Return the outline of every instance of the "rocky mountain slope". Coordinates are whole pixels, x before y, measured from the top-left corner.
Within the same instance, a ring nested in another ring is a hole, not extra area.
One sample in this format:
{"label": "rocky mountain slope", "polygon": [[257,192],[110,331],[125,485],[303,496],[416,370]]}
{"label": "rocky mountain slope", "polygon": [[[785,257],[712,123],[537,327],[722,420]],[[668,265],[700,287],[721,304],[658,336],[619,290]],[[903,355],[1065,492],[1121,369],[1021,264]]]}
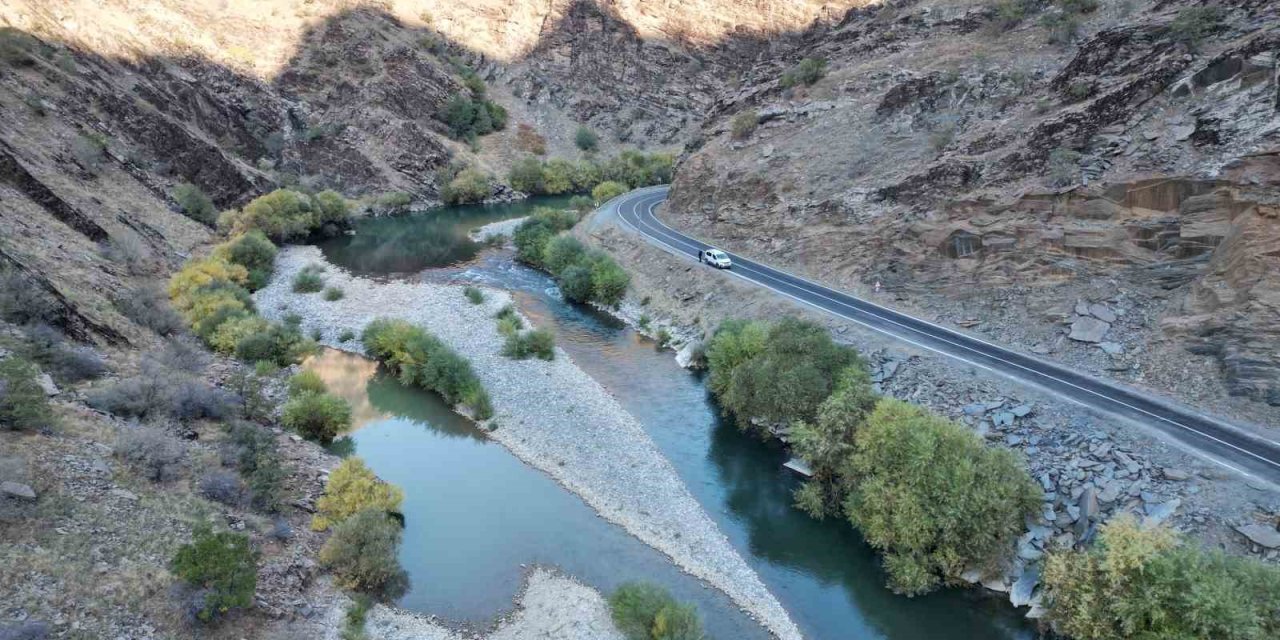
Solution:
{"label": "rocky mountain slope", "polygon": [[[1264,423],[1275,421],[1267,405],[1280,405],[1280,327],[1277,186],[1280,175],[1280,16],[1271,2],[980,2],[897,1],[850,11],[838,25],[809,33],[785,55],[760,61],[749,74],[758,80],[721,95],[690,154],[678,169],[668,216],[681,227],[836,285],[869,293],[877,281],[887,289],[881,300],[1089,369],[1168,391]],[[825,78],[787,88],[781,77],[802,58],[826,59]]]}

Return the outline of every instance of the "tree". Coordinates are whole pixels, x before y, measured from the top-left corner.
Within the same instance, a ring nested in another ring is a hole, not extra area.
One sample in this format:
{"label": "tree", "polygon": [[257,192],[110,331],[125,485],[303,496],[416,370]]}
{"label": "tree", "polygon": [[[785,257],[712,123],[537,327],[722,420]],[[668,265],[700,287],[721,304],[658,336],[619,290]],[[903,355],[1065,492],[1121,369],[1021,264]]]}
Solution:
{"label": "tree", "polygon": [[881,399],[855,436],[855,449],[844,472],[854,485],[843,506],[850,522],[861,531],[870,545],[883,552],[891,589],[910,595],[927,593],[943,582],[954,582],[967,567],[994,568],[1024,528],[1024,520],[1040,509],[1040,491],[1012,450],[989,448],[969,429],[897,399]]}
{"label": "tree", "polygon": [[281,422],[288,428],[307,438],[315,440],[323,444],[329,444],[338,435],[350,427],[351,415],[350,405],[344,399],[325,393],[304,393],[292,398],[284,405]]}
{"label": "tree", "polygon": [[798,503],[811,515],[819,518],[837,509],[844,496],[838,484],[840,467],[854,450],[855,436],[875,406],[878,399],[871,386],[870,377],[865,367],[858,363],[846,367],[839,375],[836,386],[829,397],[820,405],[815,419],[811,422],[799,421],[794,424],[790,434],[793,451],[808,464],[814,474],[802,491],[818,492],[816,496],[797,495]]}
{"label": "tree", "polygon": [[393,600],[407,591],[409,579],[398,560],[398,548],[401,542],[402,530],[400,523],[383,511],[371,508],[362,510],[335,526],[333,532],[320,551],[320,562],[334,572],[338,584],[345,588]]}
{"label": "tree", "polygon": [[171,570],[187,584],[200,589],[197,616],[201,621],[208,621],[233,608],[247,607],[252,604],[257,581],[256,556],[250,548],[248,536],[230,532],[214,533],[205,525],[194,532],[192,542],[179,548],[171,563]]}
{"label": "tree", "polygon": [[558,282],[561,291],[567,299],[577,302],[586,302],[590,300],[592,295],[592,277],[590,268],[578,263],[563,269]]}
{"label": "tree", "polygon": [[592,130],[585,126],[579,126],[575,133],[575,145],[581,150],[588,152],[593,152],[597,150],[599,141],[598,136]]}
{"label": "tree", "polygon": [[606,181],[599,184],[592,189],[592,196],[596,203],[601,204],[625,193],[630,190],[625,184],[613,181]]}
{"label": "tree", "polygon": [[554,275],[558,275],[566,268],[580,261],[586,254],[586,247],[577,239],[570,235],[557,235],[549,240],[546,244],[543,251],[542,264],[546,269]]}
{"label": "tree", "polygon": [[312,529],[319,531],[326,530],[362,510],[369,509],[384,512],[399,512],[403,499],[403,492],[400,488],[380,480],[365,464],[361,458],[352,456],[347,458],[331,473],[323,494],[317,502],[317,510],[312,522]]}
{"label": "tree", "polygon": [[1048,619],[1059,632],[1081,640],[1098,640],[1118,638],[1225,638],[1251,640],[1280,637],[1280,568],[1186,544],[1175,533],[1162,526],[1145,526],[1126,514],[1102,526],[1096,543],[1089,551],[1055,551],[1046,559],[1044,573]]}
{"label": "tree", "polygon": [[542,163],[532,156],[528,156],[518,161],[513,165],[508,174],[508,181],[513,189],[529,193],[538,194],[543,193],[545,188]]}
{"label": "tree", "polygon": [[630,283],[630,276],[609,256],[602,254],[596,254],[591,261],[591,273],[592,291],[591,296],[594,301],[607,306],[615,306],[621,301]]}
{"label": "tree", "polygon": [[453,205],[480,203],[491,194],[488,176],[479,170],[472,168],[466,168],[457,174],[441,191],[441,196],[445,203]]}
{"label": "tree", "polygon": [[46,394],[38,381],[39,371],[36,366],[22,358],[11,356],[0,361],[0,427],[15,430],[28,430],[50,425],[51,413]]}

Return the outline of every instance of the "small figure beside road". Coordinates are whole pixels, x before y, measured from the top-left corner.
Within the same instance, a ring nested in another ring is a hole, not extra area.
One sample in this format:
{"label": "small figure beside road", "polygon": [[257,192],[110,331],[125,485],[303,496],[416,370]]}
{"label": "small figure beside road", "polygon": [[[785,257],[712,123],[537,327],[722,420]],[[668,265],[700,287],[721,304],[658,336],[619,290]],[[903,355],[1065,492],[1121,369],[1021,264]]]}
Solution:
{"label": "small figure beside road", "polygon": [[880,281],[876,280],[874,284],[874,291],[877,295],[879,293],[881,289],[881,285]]}

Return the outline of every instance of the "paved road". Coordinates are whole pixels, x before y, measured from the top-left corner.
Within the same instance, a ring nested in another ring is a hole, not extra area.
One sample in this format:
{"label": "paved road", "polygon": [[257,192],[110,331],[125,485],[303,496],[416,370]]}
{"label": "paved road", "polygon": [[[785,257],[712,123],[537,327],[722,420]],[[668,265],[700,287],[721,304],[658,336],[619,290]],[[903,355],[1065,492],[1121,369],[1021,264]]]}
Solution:
{"label": "paved road", "polygon": [[[906,315],[726,251],[733,261],[733,268],[726,273],[902,341],[1030,384],[1082,405],[1155,428],[1201,456],[1249,477],[1280,484],[1280,444],[1214,417],[1207,416],[1148,392],[1115,384]],[[666,250],[694,261],[699,250],[711,246],[673,229],[656,218],[653,210],[668,197],[666,186],[634,191],[609,203],[625,225]]]}

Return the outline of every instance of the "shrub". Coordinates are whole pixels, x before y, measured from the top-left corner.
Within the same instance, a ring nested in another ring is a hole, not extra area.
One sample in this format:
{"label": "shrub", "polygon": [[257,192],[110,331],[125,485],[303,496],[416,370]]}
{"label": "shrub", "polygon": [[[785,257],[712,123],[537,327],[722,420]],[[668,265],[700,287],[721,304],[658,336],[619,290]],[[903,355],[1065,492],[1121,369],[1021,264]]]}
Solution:
{"label": "shrub", "polygon": [[855,436],[865,423],[867,417],[874,408],[878,399],[872,388],[870,377],[865,366],[859,362],[848,366],[840,372],[836,385],[830,396],[820,404],[814,421],[796,421],[790,432],[791,445],[796,455],[807,462],[813,474],[800,495],[795,496],[799,505],[812,516],[820,518],[829,513],[837,512],[844,495],[838,485],[840,468],[853,451]]}
{"label": "shrub", "polygon": [[256,362],[268,361],[280,366],[287,366],[294,364],[315,351],[315,343],[306,339],[296,325],[284,324],[273,324],[265,331],[247,336],[236,345],[235,353],[237,358],[245,362]]}
{"label": "shrub", "polygon": [[325,393],[305,393],[291,398],[283,407],[282,424],[307,438],[315,440],[323,444],[328,444],[338,435],[350,427],[351,411],[349,404],[341,398]]}
{"label": "shrub", "polygon": [[186,448],[183,442],[164,433],[160,428],[136,426],[124,428],[117,436],[114,448],[114,454],[133,468],[139,475],[153,482],[168,482],[180,476],[185,465]]}
{"label": "shrub", "polygon": [[108,138],[102,134],[90,131],[79,135],[72,144],[72,154],[82,167],[91,174],[97,173],[106,157],[106,151],[108,147]]}
{"label": "shrub", "polygon": [[591,211],[594,207],[594,203],[592,198],[586,196],[578,195],[572,197],[568,204],[569,207],[580,214],[584,214]]}
{"label": "shrub", "polygon": [[226,320],[219,324],[206,341],[209,347],[217,352],[225,354],[233,354],[240,343],[250,337],[270,330],[270,323],[264,319],[255,315],[243,315]]}
{"label": "shrub", "polygon": [[317,510],[312,522],[312,528],[317,531],[326,530],[363,510],[370,510],[395,513],[399,511],[403,498],[403,492],[400,488],[380,480],[365,464],[360,457],[347,457],[332,473],[326,485],[324,493],[317,502]]}
{"label": "shrub", "polygon": [[335,287],[328,287],[323,294],[323,299],[327,301],[334,301],[341,300],[346,295],[342,289]]}
{"label": "shrub", "polygon": [[239,414],[246,419],[265,423],[271,416],[275,407],[274,403],[263,393],[264,382],[259,374],[254,370],[243,368],[238,368],[227,379],[225,385],[239,400],[238,404]]}
{"label": "shrub", "polygon": [[34,324],[24,328],[25,345],[20,350],[30,359],[40,364],[42,369],[61,382],[73,382],[100,377],[107,371],[107,366],[101,357],[90,346],[79,347],[69,344],[61,332],[45,324]]}
{"label": "shrub", "polygon": [[391,213],[402,213],[408,211],[412,201],[412,195],[406,192],[390,192],[380,195],[375,201],[375,208],[380,211]]}
{"label": "shrub", "polygon": [[[531,356],[544,360],[554,360],[554,334],[546,329],[537,329],[522,334],[517,331],[507,334],[507,339],[503,348],[503,355],[516,359],[525,359]],[[500,325],[500,331],[504,330]]]}
{"label": "shrub", "polygon": [[1040,508],[1040,491],[1014,453],[1006,449],[987,448],[980,437],[964,427],[899,400],[881,399],[855,437],[855,450],[846,467],[854,487],[843,505],[851,523],[861,531],[869,544],[883,552],[890,588],[906,594],[922,594],[936,588],[941,581],[952,582],[968,567],[993,568],[1024,528],[1024,521]]}
{"label": "shrub", "polygon": [[528,156],[514,163],[508,173],[508,181],[513,189],[529,193],[538,194],[545,193],[545,183],[543,165],[536,157]]}
{"label": "shrub", "polygon": [[559,275],[567,267],[581,261],[586,253],[586,248],[578,239],[568,235],[558,235],[549,239],[543,250],[541,265],[548,271],[554,275]]}
{"label": "shrub", "polygon": [[759,124],[759,116],[757,111],[750,109],[739,113],[735,115],[731,122],[731,133],[733,138],[738,139],[745,139],[751,135]]}
{"label": "shrub", "polygon": [[479,203],[491,195],[491,190],[488,176],[477,169],[467,168],[460,172],[440,190],[442,200],[447,204],[453,205]]}
{"label": "shrub", "polygon": [[223,471],[213,471],[203,475],[199,481],[199,490],[201,495],[208,499],[231,506],[239,505],[244,499],[245,488],[236,474]]}
{"label": "shrub", "polygon": [[516,141],[516,146],[518,150],[536,155],[545,155],[546,151],[546,142],[544,137],[536,132],[532,126],[524,123],[517,124]]}
{"label": "shrub", "polygon": [[39,51],[41,44],[36,38],[18,29],[6,26],[0,28],[0,62],[13,66],[28,66],[35,63],[35,52]]}
{"label": "shrub", "polygon": [[632,582],[621,585],[609,598],[611,616],[618,630],[629,640],[702,640],[704,636],[695,608],[678,602],[663,588],[648,583]]}
{"label": "shrub", "polygon": [[1102,526],[1097,543],[1089,551],[1062,551],[1051,553],[1045,562],[1044,579],[1047,590],[1048,619],[1059,632],[1081,640],[1097,640],[1119,638],[1227,638],[1251,640],[1280,637],[1280,568],[1183,543],[1176,534],[1163,526],[1145,527],[1126,514]]}
{"label": "shrub", "polygon": [[257,582],[256,556],[251,549],[247,535],[225,532],[213,533],[206,525],[193,533],[193,541],[179,548],[171,563],[172,572],[187,584],[200,590],[201,599],[197,615],[200,620],[209,621],[233,608],[247,607],[252,604]]}
{"label": "shrub", "polygon": [[604,254],[596,253],[591,260],[591,276],[592,290],[591,297],[593,301],[608,306],[615,306],[621,301],[630,283],[630,276],[610,257]]}
{"label": "shrub", "polygon": [[119,297],[113,300],[113,304],[120,313],[130,320],[162,336],[174,335],[184,328],[182,319],[172,308],[163,292],[154,286],[143,285],[129,290]]}
{"label": "shrub", "polygon": [[577,302],[589,302],[592,296],[592,276],[590,267],[584,264],[574,264],[563,270],[557,280],[560,289],[566,299]]}
{"label": "shrub", "polygon": [[575,144],[580,150],[588,152],[593,152],[598,149],[599,141],[598,136],[592,130],[585,126],[579,126],[575,133]]}
{"label": "shrub", "polygon": [[365,626],[368,612],[372,604],[372,599],[362,594],[356,596],[345,612],[342,628],[338,640],[369,640],[365,631]]}
{"label": "shrub", "polygon": [[454,94],[445,104],[438,116],[449,128],[450,135],[456,139],[469,140],[506,128],[508,116],[506,110],[501,105],[483,98],[483,92],[477,92],[480,94],[470,98],[461,94]]}
{"label": "shrub", "polygon": [[12,430],[28,430],[48,426],[53,418],[45,392],[38,382],[39,370],[33,365],[21,357],[11,356],[0,361],[0,426]]}
{"label": "shrub", "polygon": [[25,274],[18,271],[0,268],[0,319],[16,324],[41,323],[53,322],[57,317],[57,305],[44,289]]}
{"label": "shrub", "polygon": [[204,224],[209,225],[216,223],[218,213],[211,199],[198,186],[188,183],[183,183],[175,187],[172,195],[184,215]]}
{"label": "shrub", "polygon": [[292,287],[293,291],[297,293],[312,293],[321,291],[324,287],[324,280],[321,274],[323,270],[315,265],[308,265],[296,274],[293,280]]}
{"label": "shrub", "polygon": [[280,510],[285,472],[281,464],[280,454],[274,438],[271,434],[250,424],[236,422],[229,427],[236,464],[247,485],[252,506],[269,514]]}
{"label": "shrub", "polygon": [[1210,34],[1219,29],[1224,18],[1224,11],[1218,6],[1196,6],[1182,9],[1170,25],[1169,32],[1174,41],[1183,44],[1194,51],[1203,39]]}
{"label": "shrub", "polygon": [[229,262],[243,267],[248,271],[247,284],[251,290],[256,290],[266,285],[273,271],[277,248],[260,229],[252,229],[247,232],[232,239],[219,247]]}
{"label": "shrub", "polygon": [[472,286],[468,286],[464,288],[464,295],[473,305],[478,305],[484,302],[485,296],[481,290]]}
{"label": "shrub", "polygon": [[129,275],[149,275],[155,273],[158,268],[158,263],[150,249],[133,234],[117,234],[99,245],[100,254],[108,260],[122,266]]}
{"label": "shrub", "polygon": [[512,316],[500,318],[497,323],[497,329],[500,334],[509,338],[516,337],[522,327],[522,322],[518,317]]}
{"label": "shrub", "polygon": [[599,184],[592,189],[592,197],[597,204],[602,204],[607,201],[624,194],[630,190],[627,185],[613,181],[606,181]]}
{"label": "shrub", "polygon": [[306,394],[321,394],[327,392],[327,386],[318,374],[314,371],[307,370],[294,375],[288,380],[288,392],[291,398]]}
{"label": "shrub", "polygon": [[345,329],[341,331],[338,337],[338,342],[347,342],[353,340],[357,335],[350,329]]}
{"label": "shrub", "polygon": [[401,320],[378,319],[368,324],[361,338],[367,352],[387,365],[399,378],[401,382],[437,392],[449,403],[466,405],[471,408],[479,419],[487,419],[492,411],[487,394],[476,377],[468,361],[455,353],[426,331]]}
{"label": "shrub", "polygon": [[1052,186],[1061,187],[1076,183],[1080,178],[1080,170],[1079,165],[1081,154],[1073,150],[1059,147],[1050,152],[1047,167],[1048,180]]}
{"label": "shrub", "polygon": [[771,324],[731,321],[724,323],[713,339],[707,353],[711,371],[710,386],[726,412],[731,413],[744,428],[758,418],[768,424],[789,423],[796,420],[812,421],[820,405],[831,393],[838,374],[847,367],[860,363],[860,358],[852,349],[834,343],[826,329],[819,324],[790,317]]}
{"label": "shrub", "polygon": [[320,551],[320,562],[335,573],[336,582],[342,587],[390,599],[398,598],[408,589],[408,576],[399,563],[397,554],[403,531],[399,522],[384,512],[374,509],[364,509],[334,527],[333,532]]}
{"label": "shrub", "polygon": [[780,77],[779,85],[784,88],[789,88],[801,85],[812,85],[825,76],[827,61],[821,58],[804,58]]}
{"label": "shrub", "polygon": [[304,238],[325,225],[346,221],[350,212],[350,206],[342,196],[332,191],[325,191],[312,196],[289,189],[279,189],[253,200],[240,210],[226,212],[219,217],[218,225],[234,234],[242,234],[254,229],[259,230],[274,242],[280,242]]}

